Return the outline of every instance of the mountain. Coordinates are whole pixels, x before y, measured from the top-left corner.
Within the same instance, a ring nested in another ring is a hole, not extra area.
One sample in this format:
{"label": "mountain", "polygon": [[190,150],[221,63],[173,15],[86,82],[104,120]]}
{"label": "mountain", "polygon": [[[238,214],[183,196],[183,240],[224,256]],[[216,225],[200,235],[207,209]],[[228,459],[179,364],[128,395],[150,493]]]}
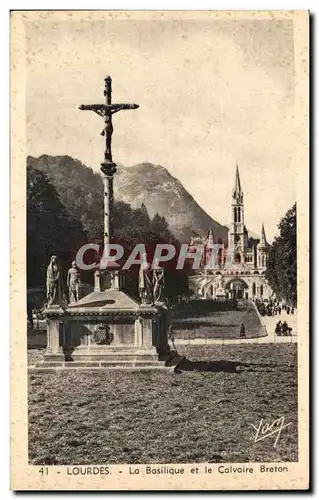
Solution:
{"label": "mountain", "polygon": [[43,172],[56,190],[62,203],[70,215],[80,221],[85,232],[93,238],[100,233],[103,216],[103,182],[100,174],[87,167],[81,162],[67,155],[59,156],[42,155],[37,158],[30,156],[27,159],[27,165]]}
{"label": "mountain", "polygon": [[151,163],[141,163],[128,168],[119,168],[116,176],[116,180],[114,184],[114,190],[115,198],[130,204],[134,208],[138,208],[144,203],[151,218],[157,213],[165,218],[169,224],[169,229],[178,240],[184,243],[188,242],[193,235],[206,236],[210,227],[212,228],[216,239],[221,238],[226,242],[228,231],[227,226],[223,226],[213,219],[203,210],[183,186],[181,182],[170,174],[167,169],[159,165],[155,165]]}
{"label": "mountain", "polygon": [[[166,219],[169,225],[169,231],[182,243],[187,243],[194,235],[205,236],[212,227],[215,237],[227,241],[228,228],[220,224],[209,216],[198,204],[183,186],[181,182],[170,174],[166,168],[149,163],[142,163],[131,167],[119,166],[115,176],[114,189],[115,200],[130,204],[134,209],[140,208],[143,202],[151,218],[157,213]],[[103,221],[103,186],[100,174],[87,167],[81,162],[69,156],[55,156],[43,155],[38,158],[28,157],[28,164],[45,173],[52,184],[57,190],[62,203],[72,215],[77,217],[82,221],[84,231],[89,229],[85,225],[90,220],[90,231],[94,233],[93,221]],[[84,204],[86,213],[82,211]]]}

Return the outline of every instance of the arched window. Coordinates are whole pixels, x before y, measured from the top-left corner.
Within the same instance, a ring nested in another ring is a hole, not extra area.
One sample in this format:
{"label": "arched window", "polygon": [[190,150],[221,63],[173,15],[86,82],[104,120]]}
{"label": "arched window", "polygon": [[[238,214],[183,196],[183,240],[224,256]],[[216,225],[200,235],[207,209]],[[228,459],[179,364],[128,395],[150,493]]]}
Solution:
{"label": "arched window", "polygon": [[237,208],[238,212],[238,217],[237,215],[238,222],[241,222],[241,212],[240,207]]}
{"label": "arched window", "polygon": [[236,224],[237,220],[237,210],[235,206],[234,208],[234,221]]}
{"label": "arched window", "polygon": [[254,282],[252,285],[252,295],[255,296],[256,294],[256,285]]}
{"label": "arched window", "polygon": [[260,290],[260,295],[262,298],[263,294],[263,286],[261,283]]}

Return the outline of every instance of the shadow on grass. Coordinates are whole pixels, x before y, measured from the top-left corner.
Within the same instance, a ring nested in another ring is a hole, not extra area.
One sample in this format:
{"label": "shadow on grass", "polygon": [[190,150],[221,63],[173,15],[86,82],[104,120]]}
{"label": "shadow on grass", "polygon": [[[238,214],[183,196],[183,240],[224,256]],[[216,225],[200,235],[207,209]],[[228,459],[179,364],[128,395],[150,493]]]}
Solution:
{"label": "shadow on grass", "polygon": [[223,360],[215,361],[203,361],[189,360],[184,356],[177,363],[174,370],[177,374],[183,371],[215,372],[219,372],[240,374],[242,372],[266,372],[275,371],[286,372],[292,369],[286,365],[280,365],[273,363],[245,363],[234,361]]}

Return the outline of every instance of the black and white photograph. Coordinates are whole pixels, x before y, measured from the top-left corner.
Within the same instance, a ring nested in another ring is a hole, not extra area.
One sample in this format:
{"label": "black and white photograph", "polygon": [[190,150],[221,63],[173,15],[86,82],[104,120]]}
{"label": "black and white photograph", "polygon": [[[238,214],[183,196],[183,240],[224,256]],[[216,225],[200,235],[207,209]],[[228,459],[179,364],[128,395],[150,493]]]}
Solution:
{"label": "black and white photograph", "polygon": [[[32,11],[12,12],[12,144],[18,153],[12,156],[12,225],[13,299],[20,302],[19,314],[12,320],[12,419],[22,428],[20,438],[12,425],[12,445],[17,447],[12,459],[12,483],[19,489],[106,489],[143,490],[307,489],[308,482],[308,232],[308,13],[304,11],[164,11]],[[27,472],[22,480],[18,472],[22,465]],[[23,68],[14,67],[18,59]]]}

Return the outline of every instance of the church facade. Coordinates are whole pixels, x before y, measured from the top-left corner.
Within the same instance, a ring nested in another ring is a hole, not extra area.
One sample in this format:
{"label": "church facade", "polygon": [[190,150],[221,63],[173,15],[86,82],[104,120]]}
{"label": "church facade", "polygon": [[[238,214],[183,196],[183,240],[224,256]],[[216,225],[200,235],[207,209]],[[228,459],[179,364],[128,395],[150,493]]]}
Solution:
{"label": "church facade", "polygon": [[264,225],[262,224],[260,236],[252,234],[248,231],[245,225],[244,202],[244,195],[241,184],[238,166],[236,168],[235,183],[231,198],[231,218],[227,242],[215,238],[211,229],[206,239],[198,238],[193,238],[190,243],[191,249],[199,244],[204,245],[203,257],[199,270],[193,275],[189,277],[189,288],[197,295],[203,298],[212,298],[221,299],[235,297],[239,299],[270,299],[272,291],[267,282],[265,275],[267,260],[267,243]]}

